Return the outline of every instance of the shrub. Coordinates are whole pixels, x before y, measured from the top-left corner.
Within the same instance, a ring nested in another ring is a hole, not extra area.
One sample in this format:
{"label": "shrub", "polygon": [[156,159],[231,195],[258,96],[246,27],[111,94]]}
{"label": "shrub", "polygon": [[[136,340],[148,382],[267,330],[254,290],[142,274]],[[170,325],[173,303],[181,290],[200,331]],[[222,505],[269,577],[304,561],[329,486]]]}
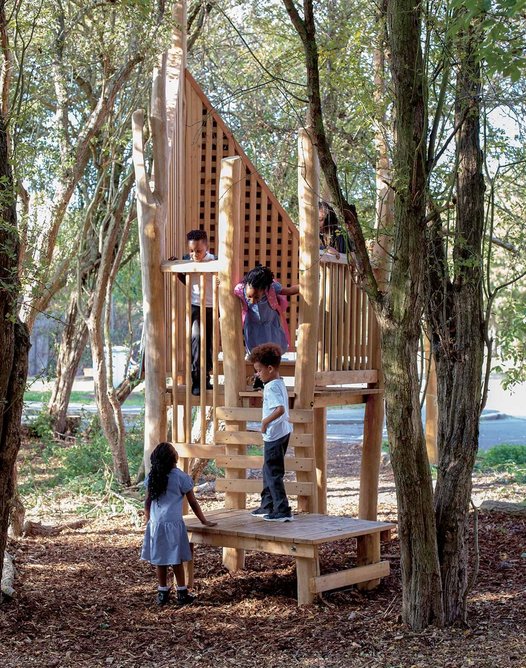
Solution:
{"label": "shrub", "polygon": [[492,448],[485,452],[480,454],[477,468],[484,470],[493,470],[509,473],[513,482],[526,483],[526,445],[503,444]]}

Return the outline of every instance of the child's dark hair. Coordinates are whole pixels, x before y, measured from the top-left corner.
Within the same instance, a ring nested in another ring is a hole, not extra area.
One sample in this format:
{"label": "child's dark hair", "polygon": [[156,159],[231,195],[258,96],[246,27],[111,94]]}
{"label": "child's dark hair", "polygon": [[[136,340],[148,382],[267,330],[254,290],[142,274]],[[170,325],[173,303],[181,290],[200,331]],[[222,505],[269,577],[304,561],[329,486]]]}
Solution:
{"label": "child's dark hair", "polygon": [[148,492],[149,496],[152,501],[160,498],[166,492],[169,474],[178,460],[178,455],[172,444],[167,442],[161,442],[156,446],[151,455],[151,469],[148,480]]}
{"label": "child's dark hair", "polygon": [[324,201],[318,201],[318,209],[325,211],[325,217],[323,223],[323,230],[327,232],[331,233],[337,230],[339,226],[339,222],[336,213],[332,207],[328,203]]}
{"label": "child's dark hair", "polygon": [[266,343],[254,347],[251,352],[249,358],[249,362],[253,364],[257,362],[264,366],[272,366],[275,368],[279,368],[281,361],[282,351],[279,345],[271,343]]}
{"label": "child's dark hair", "polygon": [[208,243],[208,238],[206,230],[196,229],[188,232],[186,236],[187,236],[187,241],[203,241]]}
{"label": "child's dark hair", "polygon": [[266,266],[258,265],[246,274],[242,281],[244,285],[249,285],[257,289],[268,289],[272,284],[274,277],[274,275],[270,269]]}

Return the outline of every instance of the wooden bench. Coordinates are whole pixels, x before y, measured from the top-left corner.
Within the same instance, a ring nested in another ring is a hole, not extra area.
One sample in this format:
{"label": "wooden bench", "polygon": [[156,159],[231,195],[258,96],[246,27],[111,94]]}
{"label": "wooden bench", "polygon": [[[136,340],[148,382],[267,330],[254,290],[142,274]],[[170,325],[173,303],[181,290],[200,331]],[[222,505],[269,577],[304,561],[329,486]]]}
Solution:
{"label": "wooden bench", "polygon": [[[298,605],[310,604],[320,592],[378,579],[389,575],[389,561],[381,561],[320,576],[319,545],[356,537],[359,551],[360,542],[373,535],[380,534],[382,539],[389,540],[391,529],[396,526],[391,523],[368,521],[346,517],[311,514],[299,514],[294,517],[294,521],[285,523],[268,522],[252,516],[248,510],[223,510],[207,512],[207,518],[218,523],[216,527],[204,527],[192,514],[184,517],[192,547],[197,544],[257,551],[293,556],[296,561]],[[193,566],[191,561],[188,565],[188,582],[193,582]]]}

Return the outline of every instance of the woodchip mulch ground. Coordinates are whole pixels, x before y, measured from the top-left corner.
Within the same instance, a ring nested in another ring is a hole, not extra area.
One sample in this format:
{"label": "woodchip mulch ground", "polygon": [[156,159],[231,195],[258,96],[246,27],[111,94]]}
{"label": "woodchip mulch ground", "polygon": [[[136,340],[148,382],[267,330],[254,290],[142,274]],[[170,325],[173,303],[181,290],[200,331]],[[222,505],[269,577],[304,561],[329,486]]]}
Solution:
{"label": "woodchip mulch ground", "polygon": [[[374,668],[526,668],[526,518],[492,514],[480,514],[480,574],[469,601],[469,627],[444,629],[431,628],[416,634],[400,623],[400,571],[397,539],[383,546],[383,554],[391,563],[391,574],[375,591],[363,594],[352,588],[325,594],[323,600],[303,608],[296,607],[296,585],[293,559],[259,553],[247,553],[246,570],[231,575],[222,566],[220,549],[197,547],[195,558],[197,602],[179,610],[174,604],[160,609],[155,604],[155,576],[149,565],[137,559],[143,531],[129,514],[101,516],[77,530],[67,530],[56,536],[25,538],[9,543],[18,567],[17,597],[0,608],[0,664],[3,668],[48,667],[78,667],[149,668],[165,666],[193,667],[285,668]],[[356,445],[332,444],[329,510],[334,514],[356,513],[357,484],[347,473],[356,466]],[[321,555],[322,572],[352,564],[355,554],[354,541],[347,541],[325,548]],[[392,475],[387,467],[381,476],[380,519],[396,519]],[[475,493],[490,499],[496,483],[480,478],[475,485]],[[204,510],[222,506],[220,497],[202,500]],[[514,495],[524,498],[525,489],[514,488]]]}

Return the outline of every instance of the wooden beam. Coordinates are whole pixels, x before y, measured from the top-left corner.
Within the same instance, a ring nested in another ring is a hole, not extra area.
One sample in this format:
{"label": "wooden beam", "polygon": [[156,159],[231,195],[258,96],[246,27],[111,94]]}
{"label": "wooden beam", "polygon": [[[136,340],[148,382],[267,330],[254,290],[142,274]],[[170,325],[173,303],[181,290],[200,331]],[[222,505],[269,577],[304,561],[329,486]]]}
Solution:
{"label": "wooden beam", "polygon": [[201,262],[195,262],[187,260],[175,260],[165,261],[161,263],[161,268],[164,273],[178,273],[182,274],[197,273],[217,273],[223,269],[223,262],[220,258],[219,260],[212,260],[205,263]]}
{"label": "wooden beam", "polygon": [[[262,490],[263,484],[263,480],[250,480],[242,479],[227,478],[216,480],[216,491],[244,493],[242,494],[259,494]],[[311,482],[285,482],[285,488],[288,495],[312,496],[314,492],[314,484]]]}
{"label": "wooden beam", "polygon": [[436,465],[438,462],[437,437],[438,406],[437,401],[437,379],[435,363],[428,336],[424,333],[424,355],[426,363],[426,371],[428,376],[425,401],[426,411],[425,430],[426,442],[426,446],[429,462]]}
{"label": "wooden beam", "polygon": [[316,512],[322,514],[327,513],[327,443],[326,439],[327,429],[327,408],[314,408],[314,437],[315,451],[316,473],[317,499],[317,505]]}
{"label": "wooden beam", "polygon": [[310,590],[313,594],[349,586],[379,578],[388,576],[390,572],[390,565],[388,561],[382,561],[378,563],[349,569],[316,577],[310,578]]}
{"label": "wooden beam", "polygon": [[[244,469],[248,468],[257,469],[262,469],[263,465],[263,456],[259,455],[227,455],[223,453],[215,457],[216,466],[224,468]],[[307,471],[312,472],[314,467],[314,460],[311,458],[300,458],[285,456],[285,471]]]}
{"label": "wooden beam", "polygon": [[380,394],[384,391],[379,389],[357,388],[350,388],[346,390],[321,391],[315,393],[314,402],[314,408],[334,406],[351,405],[357,405],[366,403],[370,394]]}
{"label": "wooden beam", "polygon": [[[226,421],[242,421],[261,422],[261,408],[249,408],[227,405],[226,407],[217,407],[218,417]],[[307,424],[312,423],[313,419],[313,413],[312,409],[292,409],[289,414],[289,422]],[[225,395],[225,404],[228,398]]]}
{"label": "wooden beam", "polygon": [[296,557],[297,592],[298,606],[306,605],[310,604],[314,601],[315,595],[311,588],[311,584],[314,579],[314,582],[319,574],[319,561],[316,554],[316,558],[312,558]]}
{"label": "wooden beam", "polygon": [[378,380],[378,371],[375,369],[370,369],[366,370],[338,371],[325,371],[316,373],[315,380],[316,386],[349,384],[366,383],[376,383]]}
{"label": "wooden beam", "polygon": [[[242,271],[240,261],[241,243],[239,231],[241,217],[240,204],[242,175],[244,170],[240,157],[222,159],[219,187],[219,223],[218,250],[222,265],[219,275],[219,291],[220,325],[223,354],[224,396],[226,405],[235,407],[240,406],[239,392],[246,386],[241,321],[241,311],[240,302],[233,292],[233,286],[240,280]],[[238,570],[244,567],[244,551],[226,548],[223,553],[223,563],[231,571]],[[242,509],[246,504],[246,495],[237,488],[225,496],[225,506],[229,508]],[[241,455],[244,451],[244,445],[229,445],[226,454]],[[227,430],[235,430],[244,429],[244,417],[238,417],[239,424],[227,425]],[[234,478],[245,478],[245,471],[227,471],[228,476]],[[216,406],[216,419],[220,417],[219,408]]]}
{"label": "wooden beam", "polygon": [[[215,442],[218,444],[233,444],[256,445],[263,446],[262,434],[258,431],[240,431],[236,432],[226,431],[218,431],[215,436]],[[301,447],[308,448],[312,447],[313,442],[313,438],[312,434],[298,434],[293,432],[290,437],[289,443],[289,447]]]}
{"label": "wooden beam", "polygon": [[225,454],[225,448],[220,446],[182,443],[172,443],[178,453],[180,458],[191,458],[210,459],[214,459]]}
{"label": "wooden beam", "polygon": [[[307,129],[300,129],[298,136],[298,190],[299,212],[299,289],[300,295],[297,340],[297,355],[295,373],[295,408],[304,409],[313,408],[315,379],[317,360],[313,352],[317,349],[319,314],[319,273],[320,269],[318,204],[319,194],[319,165],[316,151]],[[314,485],[316,492],[312,498],[298,498],[298,510],[317,513],[318,507],[317,495],[318,487]],[[319,446],[324,449],[325,435],[321,437],[318,430],[318,439],[314,440],[315,449]],[[298,481],[312,480],[312,473],[297,473]],[[300,425],[298,431],[307,431],[307,427]]]}

